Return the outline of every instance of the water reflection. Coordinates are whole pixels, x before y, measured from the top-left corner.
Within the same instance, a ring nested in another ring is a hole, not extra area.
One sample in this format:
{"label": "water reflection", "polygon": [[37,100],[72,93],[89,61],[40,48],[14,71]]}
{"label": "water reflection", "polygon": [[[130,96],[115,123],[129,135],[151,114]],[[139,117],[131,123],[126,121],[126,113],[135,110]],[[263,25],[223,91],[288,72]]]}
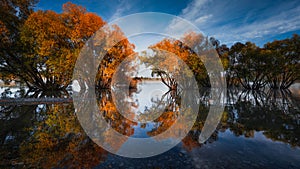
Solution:
{"label": "water reflection", "polygon": [[52,105],[50,106],[46,106],[47,111],[45,113],[39,114],[40,117],[36,119],[34,126],[27,129],[31,136],[20,144],[20,155],[25,164],[30,164],[30,166],[47,168],[56,167],[60,168],[66,166],[73,168],[77,166],[81,166],[84,168],[89,168],[100,163],[101,160],[108,154],[102,149],[96,145],[85,135],[80,126],[72,109],[72,105]]}
{"label": "water reflection", "polygon": [[[81,127],[74,113],[74,108],[72,104],[45,104],[41,105],[21,105],[1,106],[0,121],[0,126],[1,130],[0,137],[0,155],[2,158],[0,165],[2,167],[12,166],[23,167],[43,167],[47,168],[56,167],[73,167],[80,166],[84,168],[90,168],[98,165],[113,157],[108,156],[109,153],[101,148],[90,140]],[[300,123],[299,98],[288,91],[276,91],[272,90],[260,91],[243,91],[236,89],[229,90],[226,99],[226,107],[220,122],[217,128],[211,137],[204,143],[200,144],[198,139],[207,117],[210,105],[209,90],[203,90],[193,101],[199,105],[199,113],[196,121],[186,137],[182,140],[180,144],[169,152],[178,151],[185,151],[192,156],[195,151],[209,145],[225,145],[224,138],[230,139],[233,143],[240,138],[254,139],[254,142],[259,142],[258,138],[270,139],[269,145],[275,141],[283,143],[292,147],[300,147]],[[146,116],[155,121],[141,123],[125,118],[118,110],[114,102],[112,94],[108,91],[99,91],[97,103],[100,108],[99,115],[108,123],[112,129],[103,128],[105,141],[115,150],[119,149],[127,140],[119,140],[111,139],[110,135],[113,129],[123,135],[134,137],[147,137],[158,136],[160,133],[165,132],[173,125],[178,115],[178,110],[180,107],[180,97],[176,97],[176,93],[168,92],[158,96],[154,96],[152,100],[145,96],[146,101],[140,97],[143,93],[138,90],[130,93],[131,104],[124,111],[130,111],[133,119],[142,118],[139,116]],[[285,146],[284,151],[288,157],[290,154],[299,153],[299,149],[291,149]],[[182,126],[178,125],[176,129],[164,136],[171,138]],[[155,110],[164,110],[158,117],[149,113]],[[234,150],[225,152],[229,156],[234,154]],[[276,153],[276,149],[272,149],[269,153]],[[13,95],[10,92],[6,91],[6,95]],[[97,117],[91,117],[85,120],[90,120]],[[214,149],[215,153],[222,149]],[[232,137],[230,133],[234,133],[235,137]],[[189,97],[193,99],[191,92]],[[145,82],[140,85],[147,85]],[[178,158],[174,154],[174,159]],[[89,111],[87,107],[85,111]]]}

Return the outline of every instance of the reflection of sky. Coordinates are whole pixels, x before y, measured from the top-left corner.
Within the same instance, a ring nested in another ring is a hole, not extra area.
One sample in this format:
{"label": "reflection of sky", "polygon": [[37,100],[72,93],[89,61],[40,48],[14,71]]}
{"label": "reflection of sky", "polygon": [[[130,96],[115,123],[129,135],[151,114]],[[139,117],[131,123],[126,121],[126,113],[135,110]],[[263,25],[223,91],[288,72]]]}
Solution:
{"label": "reflection of sky", "polygon": [[[233,132],[228,129],[224,132],[219,132],[217,141],[210,143],[206,144],[203,146],[194,148],[193,151],[189,152],[188,153],[190,157],[193,161],[195,165],[199,165],[201,163],[200,160],[206,164],[214,168],[213,166],[219,166],[215,168],[217,168],[221,165],[231,164],[234,165],[227,168],[238,168],[237,166],[244,168],[296,168],[297,165],[299,169],[300,159],[299,148],[291,148],[289,144],[271,140],[265,137],[262,132],[254,132],[254,138],[247,138],[243,136],[236,136]],[[246,164],[247,167],[241,166]]]}
{"label": "reflection of sky", "polygon": [[139,83],[138,88],[139,92],[134,94],[133,96],[133,100],[137,101],[138,107],[136,111],[139,114],[138,112],[142,113],[146,110],[151,108],[154,105],[151,99],[158,100],[156,99],[161,99],[162,95],[168,92],[168,88],[162,82],[158,81],[144,81],[141,83]]}
{"label": "reflection of sky", "polygon": [[146,126],[147,127],[143,128],[140,126],[144,123],[139,123],[137,124],[139,125],[133,126],[134,130],[134,134],[129,137],[142,138],[147,138],[151,137],[146,133],[149,132],[155,128],[155,123],[153,122],[148,122],[147,124],[146,122]]}
{"label": "reflection of sky", "polygon": [[[20,94],[21,93],[17,93],[20,91],[20,87],[0,87],[0,96],[1,98],[1,94],[5,92],[6,90],[9,91],[8,95],[5,96],[10,97],[12,98],[16,96],[18,97]],[[22,88],[25,90],[25,94],[29,89],[27,87]]]}
{"label": "reflection of sky", "polygon": [[[159,81],[144,81],[138,84],[138,88],[139,92],[137,93],[133,93],[133,99],[137,104],[138,105],[137,109],[136,109],[132,107],[137,115],[141,113],[144,113],[145,110],[149,109],[154,105],[151,99],[158,100],[156,99],[161,99],[162,95],[168,91],[168,89],[164,84]],[[138,123],[138,125],[134,127],[134,135],[130,136],[133,137],[144,138],[149,137],[146,132],[148,132],[155,128],[156,123],[152,122],[147,122],[145,128],[141,128],[142,123]]]}

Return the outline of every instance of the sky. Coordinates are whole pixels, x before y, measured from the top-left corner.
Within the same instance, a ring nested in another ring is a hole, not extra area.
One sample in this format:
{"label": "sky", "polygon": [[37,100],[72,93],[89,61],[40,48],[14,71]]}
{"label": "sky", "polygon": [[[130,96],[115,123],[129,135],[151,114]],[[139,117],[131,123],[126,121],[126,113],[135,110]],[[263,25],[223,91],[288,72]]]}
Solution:
{"label": "sky", "polygon": [[[127,15],[143,12],[159,12],[174,15],[185,19],[193,24],[207,36],[212,36],[219,40],[222,44],[226,44],[230,46],[237,42],[245,42],[250,41],[255,43],[260,46],[268,42],[278,39],[283,39],[291,36],[296,33],[300,34],[300,0],[290,0],[286,1],[280,0],[185,0],[167,0],[163,1],[159,0],[73,0],[71,2],[85,7],[89,12],[93,12],[102,17],[105,21],[110,22]],[[61,12],[62,4],[66,3],[66,0],[40,0],[35,9],[38,10],[53,10],[57,12]]]}

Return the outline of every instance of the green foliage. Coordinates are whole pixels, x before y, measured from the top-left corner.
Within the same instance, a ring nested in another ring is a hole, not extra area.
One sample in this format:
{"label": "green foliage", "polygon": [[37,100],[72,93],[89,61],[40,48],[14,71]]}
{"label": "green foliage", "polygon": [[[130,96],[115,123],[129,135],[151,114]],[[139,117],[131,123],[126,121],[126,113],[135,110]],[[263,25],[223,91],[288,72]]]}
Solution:
{"label": "green foliage", "polygon": [[233,83],[234,79],[237,79],[242,86],[246,89],[254,89],[256,90],[265,87],[267,84],[270,88],[279,89],[286,89],[299,79],[300,75],[300,51],[299,53],[300,47],[300,39],[298,35],[295,35],[291,38],[281,40],[277,40],[273,42],[265,44],[263,48],[258,47],[254,44],[250,42],[244,43],[246,44],[238,43],[234,44],[229,50],[228,55],[230,59],[230,63],[227,72],[229,76],[227,77],[231,79],[230,82]]}
{"label": "green foliage", "polygon": [[294,35],[293,37],[288,39],[280,40],[265,44],[264,49],[264,54],[267,58],[269,63],[267,67],[268,72],[267,76],[267,80],[271,88],[279,89],[285,89],[292,85],[295,81],[300,79],[300,39],[299,35]]}

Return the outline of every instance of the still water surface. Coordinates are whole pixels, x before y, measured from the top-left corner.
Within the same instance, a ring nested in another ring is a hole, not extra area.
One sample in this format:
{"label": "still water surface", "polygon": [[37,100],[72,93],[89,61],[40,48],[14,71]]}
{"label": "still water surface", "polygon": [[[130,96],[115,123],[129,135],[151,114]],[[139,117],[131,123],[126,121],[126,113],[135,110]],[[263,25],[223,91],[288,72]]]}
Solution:
{"label": "still water surface", "polygon": [[[204,90],[200,92],[200,101],[198,118],[189,134],[175,147],[164,153],[150,158],[138,159],[126,158],[111,154],[101,148],[90,140],[81,127],[74,112],[73,103],[56,104],[24,105],[12,105],[8,106],[2,105],[0,115],[1,120],[0,125],[1,132],[0,137],[0,168],[7,168],[15,167],[20,168],[126,168],[300,168],[300,100],[297,90],[285,91],[244,91],[237,89],[230,89],[227,94],[226,105],[222,118],[214,134],[203,144],[198,143],[198,139],[209,109],[208,99],[210,91]],[[100,108],[99,112],[113,128],[124,135],[132,137],[152,137],[167,130],[173,123],[176,116],[176,108],[181,106],[162,83],[153,81],[140,82],[137,90],[131,91],[126,100],[131,105],[124,110],[133,114],[132,121],[124,118],[115,104],[110,91],[100,91],[98,103]],[[26,92],[21,90],[2,91],[2,97],[22,97]],[[121,147],[123,143],[118,140],[108,140],[107,141],[116,148]],[[144,123],[137,122],[139,118],[149,114],[152,120]],[[157,117],[150,115],[154,107],[164,111]],[[109,133],[105,133],[108,137],[109,138]]]}

